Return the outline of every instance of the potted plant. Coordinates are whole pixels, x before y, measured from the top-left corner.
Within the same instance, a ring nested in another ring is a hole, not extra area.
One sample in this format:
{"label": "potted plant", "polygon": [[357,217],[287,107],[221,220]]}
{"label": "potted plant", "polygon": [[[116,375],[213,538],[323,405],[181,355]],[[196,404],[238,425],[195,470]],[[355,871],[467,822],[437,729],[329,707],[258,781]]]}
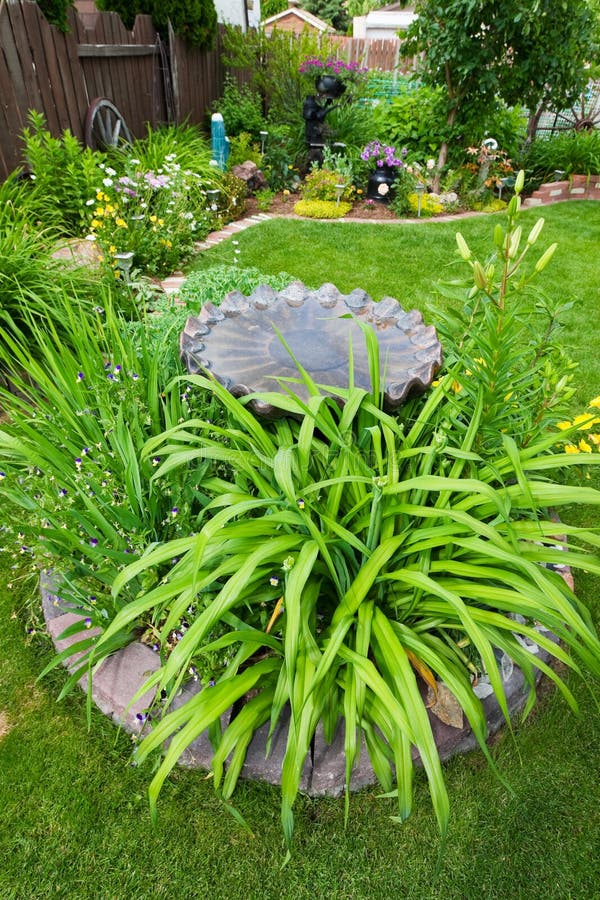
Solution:
{"label": "potted plant", "polygon": [[405,168],[404,160],[407,154],[406,147],[401,152],[399,157],[394,146],[383,145],[380,141],[376,140],[369,143],[360,154],[362,160],[372,162],[375,167],[369,178],[367,192],[367,198],[381,202],[388,203],[392,197],[394,184],[400,171]]}
{"label": "potted plant", "polygon": [[368,72],[367,68],[360,67],[358,63],[353,62],[347,63],[341,60],[329,57],[324,60],[317,57],[306,57],[299,66],[299,73],[311,76],[314,80],[316,90],[321,96],[332,100],[337,99],[345,93],[348,87],[354,87],[362,81]]}

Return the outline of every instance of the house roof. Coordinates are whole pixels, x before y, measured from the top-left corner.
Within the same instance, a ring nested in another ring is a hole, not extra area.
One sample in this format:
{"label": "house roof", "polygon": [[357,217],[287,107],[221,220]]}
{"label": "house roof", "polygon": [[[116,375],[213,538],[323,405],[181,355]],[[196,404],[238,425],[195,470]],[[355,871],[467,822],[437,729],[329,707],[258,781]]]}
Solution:
{"label": "house roof", "polygon": [[301,8],[291,5],[281,12],[262,20],[262,26],[274,25],[279,21],[289,17],[296,18],[309,27],[322,32],[328,31],[329,32],[334,31],[328,23],[309,12]]}

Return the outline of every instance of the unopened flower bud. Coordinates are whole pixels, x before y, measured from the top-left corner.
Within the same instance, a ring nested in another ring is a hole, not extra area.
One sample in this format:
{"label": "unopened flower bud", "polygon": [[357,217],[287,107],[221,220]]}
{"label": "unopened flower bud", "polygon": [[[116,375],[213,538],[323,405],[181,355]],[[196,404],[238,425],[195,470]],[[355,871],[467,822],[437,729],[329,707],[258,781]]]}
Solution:
{"label": "unopened flower bud", "polygon": [[524,170],[520,170],[516,178],[514,189],[515,194],[519,194],[523,190],[524,184],[525,174]]}
{"label": "unopened flower bud", "polygon": [[471,252],[464,238],[460,232],[456,234],[456,240],[459,252],[463,260],[468,261],[471,257]]}
{"label": "unopened flower bud", "polygon": [[473,272],[475,284],[479,289],[484,290],[487,288],[487,280],[485,272],[480,262],[476,261],[474,264]]}
{"label": "unopened flower bud", "polygon": [[522,227],[519,225],[513,232],[511,237],[510,244],[508,251],[508,255],[509,259],[513,259],[517,254],[522,235]]}
{"label": "unopened flower bud", "polygon": [[537,262],[535,266],[535,273],[541,273],[550,261],[555,252],[557,247],[557,243],[552,243],[554,244],[550,245]]}
{"label": "unopened flower bud", "polygon": [[535,243],[541,232],[545,222],[543,217],[536,222],[529,235],[527,239],[527,243],[531,246]]}

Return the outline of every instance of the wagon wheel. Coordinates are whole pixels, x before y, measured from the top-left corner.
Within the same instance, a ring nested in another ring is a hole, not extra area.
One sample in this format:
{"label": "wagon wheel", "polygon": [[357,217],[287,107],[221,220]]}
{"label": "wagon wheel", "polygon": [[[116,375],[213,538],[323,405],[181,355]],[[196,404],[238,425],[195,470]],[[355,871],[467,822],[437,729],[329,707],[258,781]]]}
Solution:
{"label": "wagon wheel", "polygon": [[564,110],[556,114],[552,130],[567,130],[571,128],[576,131],[592,130],[600,126],[600,94],[596,85],[591,85],[579,98],[578,103],[568,110]]}
{"label": "wagon wheel", "polygon": [[87,112],[85,126],[85,140],[86,146],[94,150],[103,150],[117,146],[122,141],[130,143],[134,140],[122,115],[113,103],[106,98],[96,98],[91,103]]}

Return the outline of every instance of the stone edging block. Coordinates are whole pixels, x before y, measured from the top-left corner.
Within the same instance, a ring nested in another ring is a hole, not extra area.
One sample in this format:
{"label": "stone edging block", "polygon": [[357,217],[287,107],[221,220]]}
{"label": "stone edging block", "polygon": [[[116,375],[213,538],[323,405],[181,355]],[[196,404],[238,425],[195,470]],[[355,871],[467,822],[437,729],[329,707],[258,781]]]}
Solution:
{"label": "stone edging block", "polygon": [[[150,691],[129,707],[132,698],[147,679],[160,665],[158,654],[144,644],[133,642],[104,660],[92,675],[92,699],[96,705],[129,733],[139,734],[143,726],[143,714],[154,698]],[[311,796],[339,796],[345,791],[346,771],[344,747],[344,730],[340,722],[331,745],[325,741],[322,724],[319,724],[301,775],[300,790]],[[280,783],[289,722],[289,710],[284,710],[271,739],[270,754],[266,756],[266,744],[269,728],[268,721],[257,730],[250,743],[241,773],[242,777],[274,784]],[[85,628],[74,636],[60,638],[65,629],[85,618],[56,597],[51,573],[43,573],[39,582],[47,628],[58,652],[99,631]],[[468,723],[453,710],[436,712],[430,707],[427,712],[441,760],[478,748],[478,743]],[[503,681],[509,712],[512,717],[524,707],[528,694],[523,672],[509,661],[509,665],[503,667]],[[179,761],[183,766],[211,770],[213,750],[205,731],[184,751]],[[494,694],[486,684],[481,683],[475,690],[482,702],[488,726],[488,739],[504,725],[504,717]],[[377,784],[362,734],[360,753],[353,770],[350,785],[352,791]],[[202,688],[197,682],[188,682],[172,702],[171,709],[179,709]],[[551,655],[537,645],[526,642],[532,655],[547,663]],[[64,663],[70,671],[74,670],[81,653],[76,653]],[[231,720],[232,710],[228,710],[220,719],[224,730]],[[571,572],[566,568],[560,572],[571,587]],[[79,680],[80,687],[87,691],[87,674]],[[544,628],[545,635],[554,641],[558,640]],[[418,754],[414,749],[413,760],[420,765]],[[543,673],[536,669],[536,684]]]}

